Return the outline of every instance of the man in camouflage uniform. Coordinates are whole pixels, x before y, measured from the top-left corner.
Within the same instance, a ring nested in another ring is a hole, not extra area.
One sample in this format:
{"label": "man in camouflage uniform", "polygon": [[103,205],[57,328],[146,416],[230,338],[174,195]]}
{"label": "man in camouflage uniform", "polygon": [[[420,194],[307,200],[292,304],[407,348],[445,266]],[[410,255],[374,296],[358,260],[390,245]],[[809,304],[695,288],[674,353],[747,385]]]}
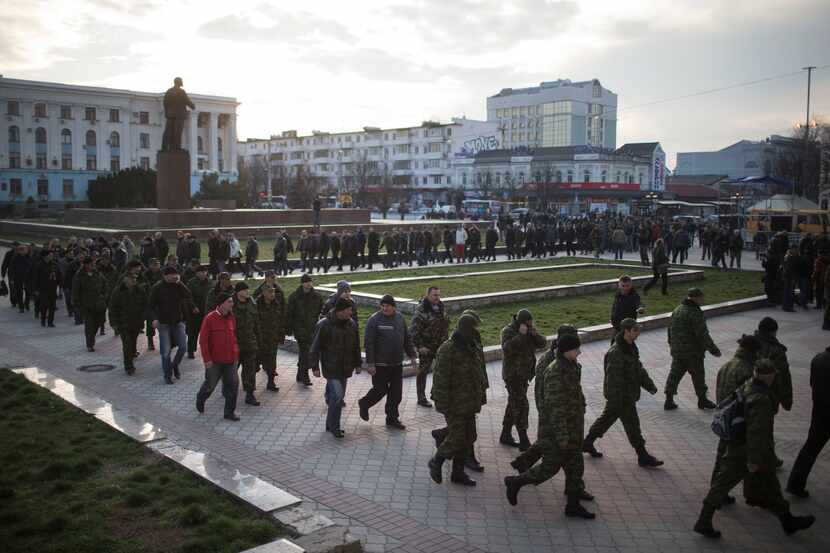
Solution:
{"label": "man in camouflage uniform", "polygon": [[[755,363],[759,358],[760,342],[756,337],[744,335],[737,341],[738,347],[733,357],[719,369],[716,381],[716,401],[719,405],[728,398],[748,380],[752,379]],[[719,439],[716,458],[710,482],[714,481],[721,465],[721,460],[726,452],[728,442]],[[724,504],[729,505],[735,503],[735,498],[728,494],[724,499]]]}
{"label": "man in camouflage uniform", "polygon": [[97,331],[105,319],[107,306],[106,300],[107,286],[105,279],[96,271],[94,262],[91,257],[85,257],[83,261],[81,270],[77,272],[73,280],[72,293],[73,308],[81,312],[84,323],[84,329],[87,351],[94,352],[95,340]]}
{"label": "man in camouflage uniform", "polygon": [[447,340],[450,320],[441,301],[439,288],[435,286],[429,286],[426,295],[417,308],[411,321],[409,331],[418,354],[419,362],[417,371],[416,382],[418,405],[425,407],[432,407],[431,403],[427,400],[425,391],[427,375],[430,371],[438,348]]}
{"label": "man in camouflage uniform", "polygon": [[583,442],[585,401],[581,385],[581,367],[577,362],[581,345],[578,337],[566,333],[558,340],[556,358],[545,371],[542,403],[537,406],[540,413],[540,438],[537,442],[542,451],[542,463],[516,476],[508,476],[504,480],[508,502],[512,505],[517,505],[519,491],[524,485],[531,484],[538,485],[548,480],[562,468],[565,472],[567,501],[565,516],[592,519],[596,516],[581,505],[580,500],[590,500],[594,497],[585,491],[583,479],[584,467],[581,447]]}
{"label": "man in camouflage uniform", "polygon": [[192,300],[197,312],[189,315],[187,321],[187,356],[190,360],[195,358],[195,354],[198,344],[199,332],[201,328],[202,322],[206,313],[207,297],[212,287],[212,284],[208,277],[208,267],[201,265],[196,268],[195,276],[188,280],[186,284],[192,295]]}
{"label": "man in camouflage uniform", "polygon": [[626,318],[619,323],[620,331],[604,358],[604,383],[603,390],[606,404],[601,415],[591,427],[581,449],[595,458],[602,457],[602,453],[596,450],[594,441],[602,437],[617,420],[621,420],[629,442],[637,453],[639,467],[658,467],[664,463],[650,455],[645,448],[645,441],[642,435],[636,404],[640,397],[643,388],[653,395],[657,393],[657,388],[640,361],[638,349],[635,342],[642,331],[634,318]]}
{"label": "man in camouflage uniform", "polygon": [[266,390],[278,393],[279,389],[275,383],[277,360],[277,351],[279,344],[284,343],[285,335],[285,317],[286,303],[282,290],[271,286],[266,286],[259,289],[261,294],[257,299],[257,312],[258,318],[257,325],[259,330],[257,363],[265,372],[267,376]]}
{"label": "man in camouflage uniform", "polygon": [[742,384],[741,389],[745,397],[743,410],[746,423],[745,437],[728,443],[703,505],[700,515],[693,530],[709,538],[718,538],[722,535],[712,524],[715,511],[722,505],[730,490],[743,480],[746,489],[752,491],[747,499],[777,515],[784,531],[789,534],[808,528],[816,521],[814,516],[792,516],[788,503],[783,497],[779,481],[775,472],[776,457],[774,452],[773,425],[775,410],[772,386],[776,377],[775,365],[771,360],[763,359],[756,363],[751,379]]}
{"label": "man in camouflage uniform", "polygon": [[[535,351],[545,346],[545,339],[533,324],[532,314],[524,308],[513,317],[513,321],[501,330],[501,345],[503,353],[502,375],[508,395],[508,401],[505,409],[502,432],[499,440],[501,444],[513,447],[519,447],[520,451],[526,451],[531,445],[527,434],[529,409],[527,394],[529,383],[534,377],[536,361]],[[520,441],[516,443],[511,434],[513,425],[517,429]]]}
{"label": "man in camouflage uniform", "polygon": [[122,278],[122,282],[111,294],[109,305],[109,312],[110,324],[121,339],[122,345],[123,360],[125,372],[129,375],[135,374],[134,358],[137,352],[137,338],[144,324],[144,319],[148,306],[148,296],[142,285],[137,284],[137,275],[132,271],[127,271]]}
{"label": "man in camouflage uniform", "polygon": [[260,405],[254,394],[256,382],[258,343],[260,328],[258,322],[257,307],[253,299],[249,297],[249,287],[245,281],[239,281],[234,288],[235,294],[233,312],[236,322],[236,336],[239,349],[239,364],[242,368],[241,377],[243,388],[246,393],[245,404],[256,406]]}
{"label": "man in camouflage uniform", "polygon": [[[544,384],[546,371],[556,358],[558,341],[567,333],[578,337],[578,331],[573,325],[563,324],[557,329],[557,337],[552,342],[550,347],[538,360],[535,368],[536,374],[534,386],[534,392],[535,404],[540,415],[539,420],[543,419],[542,412],[544,401]],[[537,440],[524,452],[511,462],[511,466],[520,473],[525,472],[542,458],[542,443],[544,426],[540,424],[537,433]]]}
{"label": "man in camouflage uniform", "polygon": [[453,462],[452,467],[451,482],[467,486],[475,486],[475,482],[464,471],[465,460],[477,439],[475,417],[486,400],[486,385],[481,373],[484,362],[483,351],[476,339],[477,333],[478,319],[470,314],[464,314],[459,319],[457,328],[450,339],[439,348],[435,359],[432,397],[439,412],[445,415],[448,425],[448,434],[429,463],[430,476],[437,483],[442,483],[442,467],[445,460],[451,458]]}
{"label": "man in camouflage uniform", "polygon": [[[770,317],[765,317],[760,322],[758,328],[753,335],[760,340],[760,350],[758,354],[758,358],[767,358],[773,361],[778,372],[773,387],[773,396],[777,415],[779,405],[787,411],[791,410],[793,403],[792,377],[787,356],[787,348],[777,338],[778,322]],[[778,457],[778,467],[783,466],[783,460]]]}
{"label": "man in camouflage uniform", "polygon": [[711,338],[701,309],[704,299],[704,293],[698,288],[692,288],[688,291],[687,298],[673,311],[668,332],[668,338],[672,359],[671,368],[665,386],[666,399],[664,406],[665,411],[678,408],[672,397],[677,393],[678,384],[687,371],[691,376],[700,409],[712,409],[717,406],[707,398],[707,390],[704,371],[704,359],[706,351],[718,358],[722,354]]}
{"label": "man in camouflage uniform", "polygon": [[303,274],[300,279],[300,285],[288,298],[287,320],[298,346],[298,369],[296,381],[301,382],[308,387],[313,385],[307,373],[311,367],[309,352],[315,330],[324,301],[322,297],[313,287],[312,277],[308,274]]}

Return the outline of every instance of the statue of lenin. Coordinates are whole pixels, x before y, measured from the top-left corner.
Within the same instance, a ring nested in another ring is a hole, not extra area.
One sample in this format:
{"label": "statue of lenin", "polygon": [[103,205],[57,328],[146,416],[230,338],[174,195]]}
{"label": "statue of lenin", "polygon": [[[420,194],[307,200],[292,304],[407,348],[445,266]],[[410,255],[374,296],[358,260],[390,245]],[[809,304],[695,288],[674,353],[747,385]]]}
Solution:
{"label": "statue of lenin", "polygon": [[195,110],[195,106],[192,102],[183,88],[183,83],[180,77],[174,78],[174,86],[166,91],[163,101],[166,123],[163,135],[162,146],[161,151],[173,151],[182,150],[181,143],[181,138],[183,129],[188,117],[188,106],[191,110]]}

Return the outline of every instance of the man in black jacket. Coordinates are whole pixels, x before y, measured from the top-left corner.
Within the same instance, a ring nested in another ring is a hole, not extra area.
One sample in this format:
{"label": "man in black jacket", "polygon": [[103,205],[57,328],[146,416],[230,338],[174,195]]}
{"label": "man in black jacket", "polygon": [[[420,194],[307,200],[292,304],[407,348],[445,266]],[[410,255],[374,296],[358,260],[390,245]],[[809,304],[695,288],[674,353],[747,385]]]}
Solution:
{"label": "man in black jacket", "polygon": [[373,266],[373,262],[379,262],[380,236],[376,230],[372,227],[370,227],[367,241],[368,247],[368,269],[371,270]]}
{"label": "man in black jacket", "polygon": [[611,311],[610,322],[615,330],[614,335],[618,334],[621,330],[620,325],[621,321],[627,318],[636,319],[638,315],[642,314],[644,309],[641,303],[641,298],[633,286],[633,281],[629,275],[622,275],[619,279],[617,292],[615,293],[614,300]]}
{"label": "man in black jacket", "polygon": [[38,300],[41,322],[41,326],[45,326],[54,327],[54,317],[56,305],[57,294],[61,279],[59,270],[52,251],[43,249],[41,252],[42,259],[35,274],[35,288],[38,293]]}
{"label": "man in black jacket", "polygon": [[[152,314],[152,326],[159,332],[159,351],[161,356],[164,379],[167,384],[174,384],[173,377],[180,379],[179,365],[187,349],[187,339],[185,327],[186,316],[197,313],[192,301],[192,295],[187,286],[180,282],[178,270],[174,267],[168,266],[162,270],[163,279],[152,287],[149,298],[149,309]],[[175,357],[171,360],[170,355],[173,347],[178,348]]]}
{"label": "man in black jacket", "polygon": [[809,496],[806,486],[807,479],[818,456],[830,438],[830,346],[825,351],[815,356],[811,362],[810,375],[810,382],[813,402],[811,422],[806,442],[800,451],[793,466],[786,488],[788,492],[799,497],[805,498]]}
{"label": "man in black jacket", "polygon": [[12,305],[16,305],[21,313],[29,310],[30,301],[30,289],[27,285],[29,281],[32,264],[31,254],[29,246],[23,244],[19,244],[9,262],[8,274],[11,286],[10,287]]}

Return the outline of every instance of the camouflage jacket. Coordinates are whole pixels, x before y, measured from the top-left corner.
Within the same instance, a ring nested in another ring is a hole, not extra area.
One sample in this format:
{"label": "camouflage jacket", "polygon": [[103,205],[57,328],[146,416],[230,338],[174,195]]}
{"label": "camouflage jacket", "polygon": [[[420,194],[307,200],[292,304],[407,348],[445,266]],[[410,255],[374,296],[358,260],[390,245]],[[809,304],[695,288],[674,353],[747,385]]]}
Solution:
{"label": "camouflage jacket", "polygon": [[585,400],[581,385],[581,367],[578,363],[572,362],[557,354],[556,358],[547,368],[544,375],[543,408],[540,412],[540,420],[543,413],[545,418],[540,421],[540,426],[544,426],[552,432],[560,448],[565,449],[577,449],[582,447],[584,428]]}
{"label": "camouflage jacket", "polygon": [[542,421],[545,419],[544,413],[544,382],[547,369],[556,357],[556,340],[554,340],[549,349],[547,349],[537,362],[535,369],[536,375],[534,385],[534,394],[535,402],[539,416],[539,420]]}
{"label": "camouflage jacket", "polygon": [[745,395],[744,414],[746,421],[746,459],[748,464],[758,465],[763,470],[773,470],[777,462],[775,451],[773,432],[773,427],[775,412],[774,402],[771,389],[759,380],[752,378],[743,385],[743,391]]}
{"label": "camouflage jacket", "polygon": [[235,299],[234,302],[233,311],[236,322],[236,337],[240,353],[255,353],[258,349],[258,343],[259,331],[257,307],[253,299],[249,298],[246,302],[242,303]]}
{"label": "camouflage jacket", "polygon": [[533,335],[530,331],[523,335],[519,331],[519,324],[515,321],[505,327],[501,331],[501,345],[503,353],[502,372],[502,377],[505,381],[514,379],[518,379],[527,382],[535,376],[536,360],[535,351],[545,346],[545,338],[540,334]]}
{"label": "camouflage jacket", "polygon": [[792,379],[787,354],[787,348],[782,344],[773,336],[756,330],[754,335],[761,341],[762,347],[758,354],[758,358],[767,358],[773,361],[778,372],[775,380],[771,388],[775,405],[777,411],[779,403],[787,412],[792,408],[793,398],[793,394]]}
{"label": "camouflage jacket", "polygon": [[146,313],[148,306],[148,296],[142,285],[137,284],[131,289],[122,283],[112,292],[109,303],[109,316],[110,324],[113,328],[123,332],[127,330],[140,331],[144,326]]}
{"label": "camouflage jacket", "polygon": [[285,336],[285,304],[284,299],[281,294],[275,296],[274,300],[270,302],[261,297],[257,302],[257,325],[259,330],[258,339],[258,347],[260,351],[267,352],[273,352],[277,350],[278,345],[284,342]]}
{"label": "camouflage jacket", "polygon": [[685,299],[673,312],[668,332],[668,340],[672,357],[704,357],[706,350],[713,354],[720,351],[710,336],[701,307],[689,299]]}
{"label": "camouflage jacket", "polygon": [[288,298],[287,320],[286,330],[290,327],[291,333],[299,343],[311,343],[324,301],[321,295],[313,288],[308,292],[304,291],[301,284]]}
{"label": "camouflage jacket", "polygon": [[192,295],[192,300],[200,315],[204,315],[208,312],[207,305],[207,299],[212,287],[212,282],[208,279],[200,279],[194,276],[186,283]]}
{"label": "camouflage jacket", "polygon": [[74,307],[83,310],[105,311],[107,307],[107,284],[103,276],[95,270],[90,273],[80,270],[73,277],[72,294],[72,303]]}
{"label": "camouflage jacket", "polygon": [[416,349],[427,348],[430,352],[427,357],[434,357],[440,346],[447,340],[449,333],[450,318],[445,312],[443,303],[439,303],[439,310],[433,310],[431,303],[425,297],[416,310],[410,323],[409,331]]}
{"label": "camouflage jacket", "polygon": [[603,389],[605,398],[610,402],[617,402],[622,404],[633,403],[640,399],[641,389],[645,389],[651,393],[657,393],[657,388],[640,361],[638,347],[634,344],[629,344],[619,333],[604,358],[604,382]]}
{"label": "camouflage jacket", "polygon": [[479,412],[486,399],[486,385],[482,373],[484,362],[483,351],[477,342],[466,340],[456,331],[452,337],[439,347],[433,367],[434,372],[431,396],[439,412],[449,415],[472,415]]}
{"label": "camouflage jacket", "polygon": [[756,358],[752,353],[743,348],[739,347],[736,351],[734,357],[722,366],[717,373],[716,384],[716,401],[719,403],[728,397],[739,388],[748,380],[752,379],[754,363]]}

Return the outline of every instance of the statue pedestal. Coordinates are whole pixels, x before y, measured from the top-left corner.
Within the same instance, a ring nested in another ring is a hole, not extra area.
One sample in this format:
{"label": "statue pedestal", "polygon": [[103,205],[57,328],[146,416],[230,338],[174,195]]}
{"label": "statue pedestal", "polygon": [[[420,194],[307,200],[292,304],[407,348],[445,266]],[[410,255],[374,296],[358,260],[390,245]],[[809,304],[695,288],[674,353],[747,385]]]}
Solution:
{"label": "statue pedestal", "polygon": [[157,181],[156,185],[157,205],[158,210],[189,210],[191,206],[190,181],[190,156],[188,151],[182,150],[178,151],[159,151],[157,159]]}

